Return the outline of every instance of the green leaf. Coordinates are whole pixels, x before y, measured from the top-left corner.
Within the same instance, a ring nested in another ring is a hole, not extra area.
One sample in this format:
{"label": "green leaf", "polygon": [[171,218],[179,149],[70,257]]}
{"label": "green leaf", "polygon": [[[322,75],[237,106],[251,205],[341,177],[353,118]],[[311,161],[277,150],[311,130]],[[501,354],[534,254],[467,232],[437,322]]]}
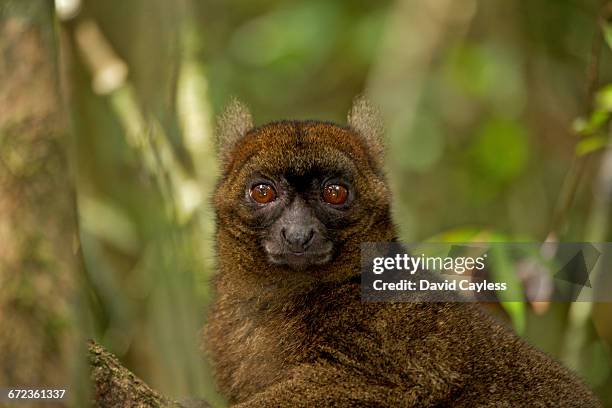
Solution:
{"label": "green leaf", "polygon": [[520,334],[524,333],[526,326],[526,318],[525,314],[526,306],[524,301],[510,301],[509,299],[523,299],[523,285],[519,278],[515,272],[515,267],[512,263],[505,247],[498,245],[492,245],[489,251],[489,259],[492,265],[490,273],[492,278],[497,282],[506,282],[508,285],[508,291],[501,291],[497,293],[501,303],[501,305],[511,318],[515,330]]}
{"label": "green leaf", "polygon": [[606,110],[600,109],[596,109],[591,115],[588,119],[581,117],[576,119],[573,124],[572,128],[578,135],[583,136],[588,136],[592,135],[598,131],[601,127],[606,122],[610,115]]}
{"label": "green leaf", "polygon": [[524,335],[526,328],[526,306],[525,302],[519,301],[508,301],[506,302],[502,302],[500,303],[502,307],[510,317],[513,324],[514,328],[519,335]]}
{"label": "green leaf", "polygon": [[603,148],[607,146],[607,141],[605,137],[600,134],[596,134],[598,135],[591,136],[582,140],[580,140],[576,146],[576,155],[580,157]]}
{"label": "green leaf", "polygon": [[612,23],[608,22],[607,22],[602,25],[602,28],[604,36],[604,37],[608,45],[612,50]]}
{"label": "green leaf", "polygon": [[478,236],[481,232],[480,228],[470,227],[461,227],[447,230],[433,236],[427,239],[427,242],[431,242],[435,243],[440,242],[450,242],[448,243],[457,242],[461,243],[468,242],[472,242],[474,238]]}
{"label": "green leaf", "polygon": [[596,98],[598,109],[608,112],[612,112],[612,84],[609,84],[601,89],[597,94]]}

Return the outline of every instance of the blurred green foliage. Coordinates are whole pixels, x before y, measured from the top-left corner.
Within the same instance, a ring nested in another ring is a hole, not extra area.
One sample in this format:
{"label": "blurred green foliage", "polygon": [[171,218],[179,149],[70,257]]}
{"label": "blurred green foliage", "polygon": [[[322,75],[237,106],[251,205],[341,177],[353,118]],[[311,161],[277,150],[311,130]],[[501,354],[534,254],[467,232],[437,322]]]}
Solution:
{"label": "blurred green foliage", "polygon": [[[242,98],[251,107],[257,124],[284,118],[313,118],[343,122],[353,97],[366,91],[380,107],[389,128],[388,168],[395,194],[394,213],[403,239],[459,241],[544,241],[551,231],[551,223],[576,160],[583,160],[580,180],[556,237],[563,240],[595,239],[587,233],[591,219],[605,220],[598,240],[612,240],[609,209],[593,214],[600,159],[609,143],[609,117],[612,107],[612,61],[609,48],[601,47],[594,58],[594,38],[600,36],[598,0],[498,1],[433,2],[385,1],[192,1],[136,0],[128,2],[86,0],[78,16],[63,24],[75,141],[82,245],[90,287],[90,331],[151,385],[170,396],[201,395],[216,401],[209,370],[198,356],[198,331],[204,322],[204,308],[210,297],[208,282],[214,270],[214,222],[209,200],[217,175],[213,138],[214,117],[233,95]],[[609,318],[591,319],[611,309],[602,304],[581,312],[569,305],[555,304],[537,313],[526,303],[507,303],[502,311],[525,337],[578,370],[610,405],[612,401],[611,327]],[[91,82],[120,71],[127,66],[127,78],[118,78],[107,91],[96,91]],[[589,95],[591,65],[596,63],[597,96]],[[105,43],[85,34],[86,23],[93,23]],[[511,265],[498,268],[500,276],[512,276]],[[610,25],[603,24],[606,40],[610,41]]]}

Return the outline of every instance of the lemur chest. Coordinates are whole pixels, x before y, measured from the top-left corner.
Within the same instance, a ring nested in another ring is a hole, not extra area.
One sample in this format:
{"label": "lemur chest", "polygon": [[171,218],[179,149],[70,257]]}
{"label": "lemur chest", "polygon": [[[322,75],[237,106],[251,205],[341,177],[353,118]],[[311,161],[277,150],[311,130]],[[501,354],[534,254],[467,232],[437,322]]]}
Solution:
{"label": "lemur chest", "polygon": [[245,310],[239,311],[235,310],[231,319],[223,319],[224,324],[214,329],[215,334],[213,355],[217,361],[216,368],[220,386],[226,390],[233,400],[242,400],[287,376],[287,372],[306,359],[309,347],[304,344],[305,334],[305,329],[301,319],[278,315],[270,313],[255,313]]}

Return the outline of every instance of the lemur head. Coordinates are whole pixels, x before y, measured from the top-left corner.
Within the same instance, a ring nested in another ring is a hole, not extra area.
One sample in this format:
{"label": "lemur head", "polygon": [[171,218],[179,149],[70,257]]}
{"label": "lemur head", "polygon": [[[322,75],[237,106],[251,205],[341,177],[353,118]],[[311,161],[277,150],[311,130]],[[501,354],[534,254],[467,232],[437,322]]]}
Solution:
{"label": "lemur head", "polygon": [[237,245],[249,242],[257,243],[252,249],[261,253],[250,256],[263,256],[270,265],[286,265],[293,269],[302,271],[311,266],[320,266],[333,260],[340,249],[352,243],[358,246],[359,242],[381,240],[375,232],[384,224],[388,229],[389,193],[383,174],[383,148],[380,123],[374,110],[364,99],[358,98],[348,116],[348,126],[315,121],[282,121],[254,127],[248,109],[237,101],[233,101],[222,116],[218,125],[219,151],[223,174],[214,196],[219,228],[234,237]]}

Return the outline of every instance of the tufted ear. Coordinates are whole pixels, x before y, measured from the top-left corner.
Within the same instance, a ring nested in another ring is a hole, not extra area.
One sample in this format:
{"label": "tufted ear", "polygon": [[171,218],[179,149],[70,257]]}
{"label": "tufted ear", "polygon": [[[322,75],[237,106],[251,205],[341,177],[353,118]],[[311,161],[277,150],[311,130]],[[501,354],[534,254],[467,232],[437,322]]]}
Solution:
{"label": "tufted ear", "polygon": [[347,119],[349,127],[358,133],[362,138],[370,150],[374,158],[380,166],[384,161],[385,146],[383,136],[384,132],[383,123],[379,111],[362,95],[355,97],[352,106],[348,114]]}
{"label": "tufted ear", "polygon": [[219,159],[226,163],[232,150],[238,141],[245,136],[248,131],[253,128],[253,123],[252,116],[247,106],[236,98],[233,98],[218,118],[216,131],[217,139],[217,149]]}

